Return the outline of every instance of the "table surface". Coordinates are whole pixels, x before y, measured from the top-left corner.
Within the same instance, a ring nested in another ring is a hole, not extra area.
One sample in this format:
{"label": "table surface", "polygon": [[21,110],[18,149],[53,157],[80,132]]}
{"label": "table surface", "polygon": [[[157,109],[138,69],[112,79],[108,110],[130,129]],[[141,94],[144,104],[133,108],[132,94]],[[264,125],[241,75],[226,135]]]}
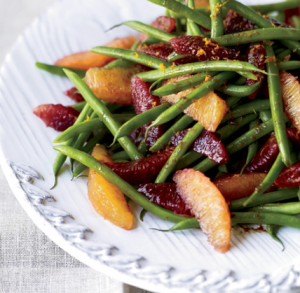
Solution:
{"label": "table surface", "polygon": [[[44,235],[33,223],[23,210],[12,193],[0,167],[0,276],[0,292],[11,293],[45,293],[49,292],[62,293],[68,292],[77,293],[87,292],[90,293],[146,293],[146,291],[127,285],[106,276],[88,267],[69,255]],[[10,49],[18,35],[39,15],[56,2],[56,0],[0,0],[0,64],[2,64],[6,55]]]}

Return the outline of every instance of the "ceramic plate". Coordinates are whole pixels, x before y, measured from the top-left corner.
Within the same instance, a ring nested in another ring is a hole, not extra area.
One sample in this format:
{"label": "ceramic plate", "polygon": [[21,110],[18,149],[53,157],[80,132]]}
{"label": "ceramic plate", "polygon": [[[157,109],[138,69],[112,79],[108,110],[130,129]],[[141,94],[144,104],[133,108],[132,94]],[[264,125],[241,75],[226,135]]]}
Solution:
{"label": "ceramic plate", "polygon": [[165,233],[154,231],[149,228],[168,229],[172,224],[147,213],[143,223],[138,219],[140,208],[131,204],[136,220],[136,228],[131,231],[124,231],[104,220],[94,211],[87,197],[87,181],[83,178],[71,181],[70,169],[66,165],[56,188],[50,191],[53,184],[52,165],[56,153],[52,148],[52,141],[57,136],[57,132],[45,126],[32,112],[33,108],[44,103],[55,103],[70,104],[70,100],[62,94],[72,86],[67,78],[56,77],[36,69],[34,63],[38,61],[52,63],[59,57],[106,43],[116,37],[124,36],[133,32],[123,26],[107,33],[103,31],[125,20],[139,20],[147,23],[163,13],[163,9],[149,2],[141,0],[66,0],[59,2],[31,25],[17,41],[7,58],[1,70],[0,87],[0,124],[1,164],[11,188],[22,206],[38,227],[56,243],[73,256],[89,266],[123,282],[157,292],[274,292],[278,290],[286,290],[299,286],[300,263],[299,259],[300,243],[300,235],[299,230],[288,228],[280,229],[279,235],[285,244],[285,251],[266,233],[242,233],[238,229],[233,232],[230,251],[224,255],[214,252],[201,231],[196,229],[188,231],[172,233]]}

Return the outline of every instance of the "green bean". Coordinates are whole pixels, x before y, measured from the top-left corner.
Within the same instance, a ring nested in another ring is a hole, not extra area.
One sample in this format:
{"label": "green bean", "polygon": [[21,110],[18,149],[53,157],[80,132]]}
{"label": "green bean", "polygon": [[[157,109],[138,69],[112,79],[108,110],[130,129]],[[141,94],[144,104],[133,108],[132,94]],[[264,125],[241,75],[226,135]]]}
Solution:
{"label": "green bean", "polygon": [[245,77],[241,76],[233,83],[236,85],[244,85],[245,84],[247,79]]}
{"label": "green bean", "polygon": [[[237,152],[250,144],[264,136],[274,130],[274,126],[273,119],[270,119],[270,120],[266,122],[261,124],[255,128],[250,130],[238,138],[228,145],[226,147],[228,151],[231,155]],[[207,158],[195,166],[194,169],[200,171],[204,173],[210,169],[216,166],[216,163],[215,163]],[[284,121],[287,122],[287,118],[285,116]]]}
{"label": "green bean", "polygon": [[[183,18],[177,13],[173,11],[169,11],[170,17],[174,18],[176,22],[176,33],[179,34],[177,33],[182,33],[184,29],[183,28],[186,24],[187,23],[183,24],[182,22]],[[175,1],[182,2],[181,0],[177,0]]]}
{"label": "green bean", "polygon": [[270,109],[270,101],[268,100],[258,100],[245,104],[244,104],[235,108],[226,115],[222,121],[222,123],[223,123],[229,120],[240,117],[245,115],[254,113],[265,110]]}
{"label": "green bean", "polygon": [[292,23],[293,21],[294,26],[296,29],[300,29],[300,17],[296,15],[295,14],[292,18]]}
{"label": "green bean", "polygon": [[[128,60],[118,59],[111,62],[104,66],[104,67],[110,69],[108,68],[125,67],[125,68],[133,66],[136,63]],[[132,50],[136,50],[136,49],[139,45],[139,41],[136,41],[131,47],[130,49]]]}
{"label": "green bean", "polygon": [[247,78],[245,79],[249,79],[256,80],[257,78],[257,77],[253,72],[247,71],[236,71],[236,73],[237,73],[243,77]]}
{"label": "green bean", "polygon": [[129,134],[133,131],[146,124],[147,124],[155,119],[159,115],[165,111],[168,107],[165,103],[161,105],[157,106],[148,110],[147,111],[135,116],[131,119],[122,125],[117,131],[114,137],[114,140],[112,144],[114,144],[116,140]]}
{"label": "green bean", "polygon": [[173,105],[160,115],[158,117],[151,125],[147,130],[149,130],[151,127],[160,125],[170,121],[178,115],[188,107],[196,100],[198,100],[213,90],[221,85],[227,80],[234,77],[235,73],[231,72],[223,72],[214,77],[210,80],[202,84],[186,96],[184,100],[183,98]]}
{"label": "green bean", "polygon": [[229,34],[224,36],[212,38],[222,46],[232,46],[245,44],[267,40],[293,40],[298,41],[300,38],[300,30],[296,29],[286,28],[277,27],[277,28],[272,27],[270,28],[265,28],[247,31],[239,33]]}
{"label": "green bean", "polygon": [[204,127],[200,124],[197,122],[186,134],[179,144],[176,147],[169,158],[161,170],[157,178],[156,177],[155,183],[163,183],[171,173],[173,170],[178,161],[185,153],[189,147],[201,133],[203,131]]}
{"label": "green bean", "polygon": [[210,7],[208,6],[204,6],[206,7],[196,7],[196,11],[207,16],[208,17],[210,17],[211,12],[210,11]]}
{"label": "green bean", "polygon": [[[300,229],[300,218],[295,216],[287,215],[279,213],[269,213],[265,212],[261,213],[255,212],[231,212],[232,220],[232,226],[239,224],[264,224],[280,226],[287,226]],[[168,230],[158,230],[165,232],[183,230],[195,228],[199,228],[199,223],[196,218],[189,218],[177,223]],[[156,230],[158,229],[153,229]]]}
{"label": "green bean", "polygon": [[168,129],[154,144],[150,149],[151,152],[156,152],[164,148],[169,142],[174,133],[185,129],[194,121],[193,118],[187,115],[185,115],[181,118],[170,127]]}
{"label": "green bean", "polygon": [[272,18],[282,23],[286,22],[285,21],[285,15],[283,11],[274,11],[269,13],[268,12],[268,17]]}
{"label": "green bean", "polygon": [[[298,188],[288,188],[284,189],[279,189],[278,191],[266,193],[262,196],[255,199],[246,207],[248,208],[253,207],[265,204],[274,203],[280,202],[280,201],[292,199],[297,197]],[[241,199],[235,200],[231,202],[230,209],[232,211],[236,211],[240,210],[245,209],[244,204],[249,198],[250,197],[246,197]]]}
{"label": "green bean", "polygon": [[144,217],[147,212],[147,211],[148,210],[142,209],[140,213],[140,216],[139,217],[142,222],[144,219]]}
{"label": "green bean", "polygon": [[284,51],[289,49],[285,49],[281,47],[275,50],[273,47],[274,52],[276,56],[283,52]]}
{"label": "green bean", "polygon": [[52,143],[59,143],[64,142],[79,135],[84,132],[91,132],[94,130],[103,128],[105,126],[103,122],[98,118],[94,118],[96,119],[91,119],[85,122],[81,122],[77,124],[70,127],[62,133],[57,137],[55,139]]}
{"label": "green bean", "polygon": [[111,68],[122,67],[127,68],[132,66],[136,63],[131,61],[120,59],[116,59],[118,60],[115,60],[111,62],[106,65],[105,64],[105,68]]}
{"label": "green bean", "polygon": [[[84,132],[80,133],[76,141],[73,145],[73,147],[77,149],[81,149],[89,137],[91,135],[92,131],[87,131],[89,132]],[[97,117],[97,115],[94,111],[89,118],[88,116],[89,119],[93,119],[93,118]],[[70,160],[71,164],[71,169],[73,173],[73,170],[74,160],[72,159]],[[66,139],[65,141],[67,141]]]}
{"label": "green bean", "polygon": [[[247,156],[246,161],[240,173],[240,177],[243,174],[244,170],[250,162],[253,159],[259,148],[258,142],[256,141],[254,142],[248,146],[248,152]],[[259,125],[259,120],[256,120],[250,123],[250,129],[252,129],[257,126]]]}
{"label": "green bean", "polygon": [[270,110],[263,110],[265,111],[260,111],[259,114],[260,119],[264,122],[266,122],[271,119],[272,119],[272,115]]}
{"label": "green bean", "polygon": [[261,212],[280,213],[292,215],[295,215],[300,213],[300,202],[290,202],[288,203],[264,204],[264,205],[247,209],[247,211],[256,212]]}
{"label": "green bean", "polygon": [[190,63],[177,66],[173,68],[166,68],[164,71],[160,70],[154,70],[146,72],[136,74],[144,81],[148,82],[152,82],[162,78],[165,79],[175,77],[186,74],[191,74],[206,71],[222,71],[247,72],[256,71],[261,72],[266,74],[266,72],[257,68],[257,67],[244,61],[230,61],[223,60],[219,61],[209,61]]}
{"label": "green bean", "polygon": [[[257,118],[257,115],[253,114],[252,115],[248,115],[243,117],[241,117],[233,121],[235,123],[226,125],[216,132],[219,136],[220,140],[223,141],[227,139],[241,128]],[[176,166],[175,170],[183,169],[196,161],[202,157],[203,156],[195,152],[191,151],[184,156],[179,161]]]}
{"label": "green bean", "polygon": [[111,159],[114,161],[119,160],[130,160],[129,156],[128,155],[125,151],[122,151],[111,155]]}
{"label": "green bean", "polygon": [[153,229],[154,230],[164,232],[170,232],[174,231],[185,230],[195,228],[199,228],[199,223],[197,219],[195,218],[187,218],[189,219],[181,220],[183,221],[177,223],[167,230]]}
{"label": "green bean", "polygon": [[148,44],[146,45],[151,44],[149,45],[153,44],[157,44],[161,42],[160,40],[152,37],[148,37],[146,40],[141,43],[143,45]]}
{"label": "green bean", "polygon": [[140,143],[138,147],[139,152],[143,154],[145,157],[147,153],[147,147],[146,143],[145,138],[143,138]]}
{"label": "green bean", "polygon": [[292,70],[299,69],[300,67],[300,61],[285,61],[283,62],[279,62],[278,65],[278,69],[281,70]]}
{"label": "green bean", "polygon": [[210,19],[206,15],[202,14],[199,12],[188,7],[181,3],[174,0],[147,0],[153,3],[164,7],[172,11],[177,13],[182,16],[183,16],[204,27],[208,29],[211,29],[211,23]]}
{"label": "green bean", "polygon": [[[53,166],[53,171],[55,178],[53,187],[50,189],[53,189],[57,184],[57,177],[60,170],[67,158],[68,157],[60,153],[58,153],[54,161]],[[74,124],[75,125],[83,121],[91,114],[92,110],[88,104],[86,104],[76,120]],[[76,138],[72,138],[64,143],[65,146],[71,146],[76,142]]]}
{"label": "green bean", "polygon": [[[197,36],[198,35],[203,35],[203,32],[201,28],[194,22],[188,18],[187,21],[187,35]],[[194,10],[195,9],[195,5],[194,0],[187,0],[186,4],[187,4],[188,7]]]}
{"label": "green bean", "polygon": [[208,73],[209,72],[204,72],[192,76],[186,79],[176,82],[171,83],[158,88],[153,91],[151,91],[151,94],[159,96],[165,96],[180,92],[191,88],[200,84],[206,80],[208,76],[212,77],[218,74],[218,72],[214,72]]}
{"label": "green bean", "polygon": [[245,97],[250,95],[253,93],[260,87],[261,81],[251,85],[243,86],[239,85],[235,85],[229,84],[225,86],[225,85],[218,88],[216,90],[228,95],[238,97]]}
{"label": "green bean", "polygon": [[201,158],[203,155],[200,154],[194,151],[189,151],[183,156],[181,158],[176,165],[174,169],[174,171],[181,170],[192,164]]}
{"label": "green bean", "polygon": [[[258,27],[265,28],[273,28],[273,26],[271,22],[270,22],[262,16],[249,7],[248,7],[237,1],[233,0],[226,1],[228,0],[223,0],[223,4],[228,8],[231,9],[247,19],[255,23]],[[300,43],[295,41],[289,40],[281,40],[281,43],[291,50],[299,55],[300,55]]]}
{"label": "green bean", "polygon": [[66,77],[66,75],[63,70],[65,68],[66,68],[76,73],[82,78],[86,77],[85,76],[86,70],[76,69],[77,68],[64,67],[56,65],[52,65],[44,63],[38,62],[35,63],[35,64],[37,68],[48,72],[54,75],[63,76],[61,77]]}
{"label": "green bean", "polygon": [[277,235],[277,232],[280,226],[276,225],[270,225],[269,223],[266,227],[266,229],[268,233],[272,238],[274,240],[280,243],[281,244],[283,249],[281,250],[284,250],[284,246],[283,243]]}
{"label": "green bean", "polygon": [[[105,106],[102,101],[98,99],[84,82],[75,74],[68,70],[65,70],[66,74],[83,96],[92,109],[94,110],[109,130],[114,135],[120,126],[119,122],[115,121],[110,112]],[[138,151],[136,147],[129,137],[122,137],[118,141],[131,158],[133,160],[139,159],[143,157]]]}
{"label": "green bean", "polygon": [[196,36],[203,36],[204,34],[200,27],[195,23],[192,21],[188,19],[187,25],[187,29],[189,30],[187,34],[189,35]]}
{"label": "green bean", "polygon": [[81,102],[80,102],[70,106],[71,107],[80,112],[81,112],[86,104],[86,103],[87,102],[83,101]]}
{"label": "green bean", "polygon": [[233,212],[235,213],[231,213],[232,219],[232,224],[233,226],[237,224],[270,224],[275,225],[286,226],[300,229],[300,217],[282,214],[276,213],[266,213],[244,212]]}
{"label": "green bean", "polygon": [[175,223],[181,222],[183,220],[187,219],[187,217],[176,215],[172,212],[160,207],[155,204],[151,203],[147,198],[138,192],[137,192],[135,188],[126,182],[122,179],[109,168],[88,154],[68,146],[59,145],[54,147],[54,149],[74,159],[79,162],[84,164],[101,175],[107,180],[113,184],[123,192],[127,196],[133,201],[139,205],[143,208],[155,215],[163,219],[168,220]]}
{"label": "green bean", "polygon": [[[130,61],[118,59],[118,60],[113,61],[106,65],[105,68],[124,67],[128,67],[133,65],[134,63]],[[90,135],[92,130],[89,131],[84,133],[78,133],[79,135],[78,139],[76,141],[73,146],[73,147],[77,149],[81,149],[85,142],[88,138]],[[120,108],[121,106],[122,105],[104,103],[110,111],[114,111]],[[71,170],[73,170],[73,168],[74,160],[72,159],[70,160],[71,164]],[[138,43],[137,42],[132,45],[132,49],[134,49],[137,47]],[[90,118],[92,119],[96,117],[96,113],[92,113]],[[103,126],[104,125],[100,126],[103,127]],[[93,138],[92,141],[93,143]]]}
{"label": "green bean", "polygon": [[211,19],[211,38],[219,37],[223,35],[224,34],[223,17],[221,7],[219,7],[220,3],[219,4],[219,0],[211,0],[209,1],[211,13],[210,17]]}
{"label": "green bean", "polygon": [[232,96],[230,97],[229,97],[225,100],[227,105],[229,108],[233,107],[240,101],[241,97],[238,97]]}
{"label": "green bean", "polygon": [[270,12],[277,11],[282,11],[288,9],[299,7],[299,1],[297,0],[290,0],[286,1],[268,4],[261,4],[249,6],[254,10],[257,11],[263,14],[266,14]]}
{"label": "green bean", "polygon": [[[90,153],[98,142],[101,141],[108,132],[109,131],[105,128],[98,132],[92,139],[88,141],[81,151],[85,152],[86,153]],[[86,166],[80,163],[76,168],[75,171],[72,172],[73,178],[78,177],[86,168]],[[72,160],[74,160],[73,158]]]}
{"label": "green bean", "polygon": [[109,56],[116,58],[119,58],[131,61],[148,66],[152,68],[156,68],[157,69],[166,67],[170,67],[172,64],[166,61],[153,57],[141,52],[129,50],[130,49],[115,48],[100,46],[99,47],[95,47],[91,49],[92,52]]}
{"label": "green bean", "polygon": [[138,21],[126,21],[122,23],[122,24],[126,25],[135,30],[155,38],[162,41],[167,42],[172,38],[174,37],[174,35],[158,29],[152,26],[142,23]]}
{"label": "green bean", "polygon": [[187,55],[185,55],[177,54],[175,51],[173,52],[168,56],[167,60],[170,62],[176,61],[176,60],[187,57]]}
{"label": "green bean", "polygon": [[279,64],[279,66],[281,62],[285,61],[286,58],[292,54],[292,51],[289,49],[285,49],[285,50],[281,52],[281,53],[276,56],[277,60],[280,61]]}
{"label": "green bean", "polygon": [[[104,124],[99,118],[95,118],[84,122],[80,122],[70,127],[58,136],[53,142],[55,143],[59,143],[64,142],[72,138],[76,137],[82,133],[87,132],[91,132],[98,129],[101,129],[106,126]],[[136,115],[130,114],[115,114],[113,115],[112,115],[118,122],[123,123],[133,118]]]}
{"label": "green bean", "polygon": [[280,153],[277,158],[270,170],[262,182],[255,190],[253,193],[244,204],[245,207],[252,201],[256,198],[262,196],[262,195],[273,183],[277,178],[283,169],[284,168],[284,164],[282,160],[282,156],[281,153]]}
{"label": "green bean", "polygon": [[218,171],[221,173],[228,173],[228,169],[226,164],[224,163],[218,166]]}
{"label": "green bean", "polygon": [[[291,166],[291,154],[290,150],[288,136],[287,138],[286,126],[283,119],[284,113],[282,97],[281,92],[281,85],[279,75],[278,67],[276,62],[269,61],[271,62],[267,62],[267,70],[269,74],[268,76],[269,92],[271,108],[272,115],[274,122],[275,127],[274,127],[279,149],[281,153],[283,162],[287,166]],[[274,52],[271,46],[265,43],[266,52],[266,56],[270,58],[274,56]]]}

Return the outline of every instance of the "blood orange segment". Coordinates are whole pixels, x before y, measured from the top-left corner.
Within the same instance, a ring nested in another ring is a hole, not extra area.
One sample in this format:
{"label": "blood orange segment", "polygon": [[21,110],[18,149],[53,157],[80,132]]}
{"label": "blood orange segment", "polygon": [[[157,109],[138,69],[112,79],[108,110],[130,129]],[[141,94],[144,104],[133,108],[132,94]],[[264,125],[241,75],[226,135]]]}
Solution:
{"label": "blood orange segment", "polygon": [[200,36],[192,36],[183,35],[174,38],[169,41],[176,53],[180,54],[187,55],[198,58],[199,61],[226,60],[240,60],[240,52],[233,49],[231,49],[218,45],[218,43],[212,39],[204,38]]}
{"label": "blood orange segment", "polygon": [[299,133],[300,129],[300,84],[295,76],[285,71],[281,71],[280,74],[281,85],[282,97],[284,105],[284,109],[289,119],[297,129]]}
{"label": "blood orange segment", "polygon": [[290,167],[284,168],[283,170],[278,177],[275,182],[275,185],[279,188],[293,188],[300,187],[300,162],[298,162],[296,163]]}
{"label": "blood orange segment", "polygon": [[[83,52],[75,53],[64,57],[56,61],[55,64],[60,66],[67,67],[75,68],[79,69],[86,70],[93,67],[101,67],[115,59],[112,57],[94,53],[89,51],[85,51]],[[118,38],[104,45],[108,47],[122,48],[129,49],[136,40],[136,36],[126,36],[128,37]]]}
{"label": "blood orange segment", "polygon": [[254,29],[255,25],[254,23],[248,20],[232,10],[229,10],[224,20],[224,26],[225,34],[229,34],[238,33],[243,31],[252,30]]}
{"label": "blood orange segment", "polygon": [[137,191],[141,193],[146,197],[152,202],[158,205],[174,212],[175,214],[187,216],[192,216],[190,209],[188,208],[183,200],[176,190],[176,183],[165,182],[163,183],[151,183],[141,184],[137,190]]}
{"label": "blood orange segment", "polygon": [[123,163],[102,162],[107,166],[125,181],[132,185],[137,185],[150,182],[154,180],[161,170],[169,158],[172,153],[172,149],[168,149],[141,159],[134,161]]}
{"label": "blood orange segment", "polygon": [[63,131],[74,124],[79,114],[79,112],[73,108],[71,107],[67,107],[60,104],[43,104],[33,109],[33,113],[41,119],[43,120],[47,127],[50,127],[58,131]]}
{"label": "blood orange segment", "polygon": [[250,196],[266,177],[265,173],[252,172],[254,173],[244,173],[240,176],[239,174],[224,174],[219,177],[215,180],[213,182],[220,191],[226,200],[228,202],[242,198]]}
{"label": "blood orange segment", "polygon": [[[264,70],[265,65],[265,48],[263,42],[256,42],[258,43],[253,43],[248,46],[247,53],[247,59],[248,63],[255,65],[258,69]],[[259,91],[262,85],[262,82],[264,78],[264,75],[260,74],[257,72],[252,72],[257,76],[257,80],[251,79],[247,79],[246,81],[246,85],[252,85],[258,82],[261,82],[261,84],[257,90],[249,96],[250,99],[254,99]]]}
{"label": "blood orange segment", "polygon": [[[207,130],[203,130],[202,132],[190,146],[189,149],[206,156],[211,160],[218,164],[228,163],[229,159],[229,154],[226,148],[223,144],[217,137],[217,136]],[[189,130],[187,128],[186,130],[180,131],[176,133],[172,136],[169,144],[172,146],[176,146],[181,143],[182,140]]]}
{"label": "blood orange segment", "polygon": [[[145,112],[155,107],[160,105],[160,98],[149,93],[150,84],[146,83],[138,77],[136,75],[131,81],[131,86],[133,102],[134,108],[137,115]],[[165,130],[165,125],[159,125],[151,128],[147,135],[146,142],[147,147],[151,147],[161,136]],[[149,123],[141,127],[142,135],[144,137],[147,130],[151,123]]]}
{"label": "blood orange segment", "polygon": [[73,100],[77,102],[81,102],[85,100],[84,99],[83,96],[79,93],[76,87],[72,87],[72,88],[64,92],[64,94]]}
{"label": "blood orange segment", "polygon": [[209,243],[212,245],[217,252],[224,253],[228,251],[230,247],[231,217],[227,203],[219,190],[210,180],[210,179],[200,172],[192,169],[184,169],[184,170],[176,172],[173,178],[177,185],[177,191],[181,196],[187,205],[195,215],[200,224],[202,231],[207,235]]}
{"label": "blood orange segment", "polygon": [[255,155],[246,168],[247,173],[248,172],[268,172],[272,166],[276,159],[279,153],[279,149],[277,141],[275,134],[272,134],[268,140],[266,142]]}
{"label": "blood orange segment", "polygon": [[[95,171],[91,169],[89,170],[88,185],[88,195],[89,199],[97,213],[101,215],[105,219],[109,221],[113,224],[121,228],[128,230],[132,229],[134,224],[133,215],[125,199],[124,195],[121,190],[114,185],[108,181],[102,176]],[[109,156],[106,150],[103,146],[97,145],[93,150],[92,156],[98,160],[108,163],[113,163]]]}
{"label": "blood orange segment", "polygon": [[[173,31],[176,27],[176,21],[174,18],[167,16],[159,16],[150,24],[151,26],[158,29],[169,33]],[[143,33],[141,33],[140,37],[140,41],[143,42],[147,39],[148,39],[149,36]]]}
{"label": "blood orange segment", "polygon": [[[207,130],[211,132],[215,132],[224,117],[229,109],[225,101],[212,91],[201,98],[184,110],[184,112],[195,120],[197,120]],[[184,97],[196,88],[192,88],[187,90],[174,94],[162,97],[162,102],[167,102],[171,104],[174,104],[181,99],[186,98]],[[177,78],[172,78],[165,82],[164,85],[180,81],[191,76],[188,75]]]}
{"label": "blood orange segment", "polygon": [[128,68],[92,68],[87,71],[85,79],[85,82],[87,85],[99,99],[109,103],[115,103],[123,105],[132,105],[133,102],[130,84],[132,76],[133,76],[140,71],[137,67],[130,67]]}

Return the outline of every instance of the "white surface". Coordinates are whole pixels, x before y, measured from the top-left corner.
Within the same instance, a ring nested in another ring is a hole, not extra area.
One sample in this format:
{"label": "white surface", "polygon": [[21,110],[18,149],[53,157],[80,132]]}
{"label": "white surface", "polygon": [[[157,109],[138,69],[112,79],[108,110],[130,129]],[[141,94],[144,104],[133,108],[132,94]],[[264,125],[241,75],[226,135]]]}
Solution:
{"label": "white surface", "polygon": [[[125,284],[96,271],[88,267],[75,259],[52,242],[44,233],[40,231],[24,211],[14,196],[4,176],[2,169],[0,168],[0,278],[0,293],[67,293],[67,292],[78,293],[86,292],[91,293],[143,293],[144,291]],[[42,13],[50,6],[57,2],[54,0],[0,0],[0,64],[1,66],[6,54],[8,53],[16,39],[32,21]]]}
{"label": "white surface", "polygon": [[[67,239],[58,234],[34,209],[33,205],[25,198],[16,185],[15,179],[11,178],[10,183],[23,206],[39,227],[63,247],[78,258],[92,266],[111,275],[115,274],[120,279],[146,287],[148,283],[153,289],[159,283],[174,284],[175,278],[165,279],[168,274],[157,274],[159,265],[162,272],[169,267],[173,267],[181,275],[176,281],[183,286],[183,272],[206,270],[207,274],[199,274],[200,279],[185,276],[187,285],[191,286],[193,281],[202,282],[207,278],[214,281],[218,280],[234,281],[225,270],[233,270],[238,277],[250,277],[250,281],[235,282],[235,288],[244,288],[247,284],[266,288],[275,278],[263,279],[261,274],[272,273],[275,267],[289,266],[299,253],[299,232],[292,229],[283,229],[280,235],[286,244],[285,252],[264,233],[259,233],[244,235],[234,235],[232,241],[232,249],[225,255],[216,254],[206,242],[206,237],[198,230],[169,234],[165,234],[149,230],[150,227],[166,228],[172,225],[147,214],[144,223],[138,223],[137,229],[129,232],[120,230],[102,219],[92,208],[86,197],[86,183],[83,179],[70,182],[70,175],[66,171],[59,179],[59,186],[50,192],[58,201],[49,205],[66,210],[74,216],[74,222],[90,228],[95,232],[87,235],[88,241],[92,240],[98,243],[106,242],[119,248],[119,253],[122,264],[116,262],[121,268],[118,273],[110,267],[114,256],[108,255],[106,263],[110,264],[106,269],[103,262],[96,262],[100,258],[87,257],[74,247],[74,241],[85,242],[80,239]],[[121,28],[104,35],[99,29],[108,28],[124,19],[139,19],[146,22],[153,18],[156,13],[153,7],[141,1],[130,1],[135,4],[130,7],[128,0],[122,9],[116,9],[121,1],[107,1],[107,5],[96,7],[104,2],[84,1],[84,8],[81,1],[68,1],[61,3],[27,31],[24,38],[19,39],[2,73],[3,79],[0,87],[3,94],[1,102],[3,106],[0,113],[1,125],[0,139],[4,156],[13,162],[30,165],[39,171],[45,178],[45,183],[36,183],[48,191],[53,182],[51,167],[55,154],[50,144],[56,135],[55,131],[48,129],[32,115],[31,109],[40,103],[70,102],[61,92],[71,86],[69,82],[37,71],[33,65],[35,60],[51,63],[63,55],[104,43],[115,36],[127,34],[128,30]],[[123,265],[128,263],[135,265],[135,261],[128,260],[127,256],[133,253],[145,257],[143,264],[146,268],[144,272],[144,277],[154,276],[148,280],[143,280],[132,275],[135,270],[140,272],[139,268],[130,265],[126,270]],[[287,267],[287,274],[280,274],[286,287],[294,280],[298,271]],[[112,11],[109,4],[115,6]],[[211,274],[216,270],[219,274]],[[61,224],[56,226],[62,228]]]}

